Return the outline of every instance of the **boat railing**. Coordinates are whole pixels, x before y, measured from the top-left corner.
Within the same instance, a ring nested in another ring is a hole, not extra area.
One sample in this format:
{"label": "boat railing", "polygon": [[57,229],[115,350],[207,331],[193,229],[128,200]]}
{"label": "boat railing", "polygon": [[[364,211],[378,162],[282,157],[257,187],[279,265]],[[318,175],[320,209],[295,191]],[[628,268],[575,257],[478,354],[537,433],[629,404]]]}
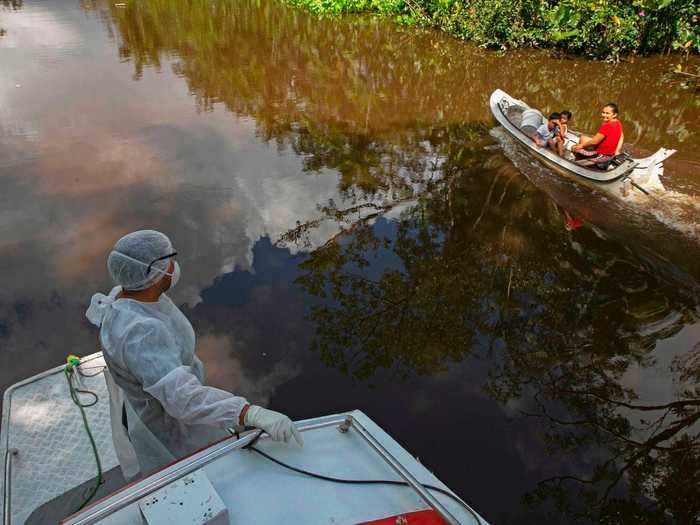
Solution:
{"label": "boat railing", "polygon": [[14,448],[6,450],[5,458],[4,473],[5,473],[4,480],[3,503],[3,523],[6,525],[10,525],[11,521],[11,510],[10,506],[11,498],[11,483],[12,463],[18,452],[18,450]]}
{"label": "boat railing", "polygon": [[358,433],[399,476],[404,479],[411,488],[450,525],[459,525],[460,522],[441,504],[439,500],[420,483],[376,438],[355,418],[349,414],[339,428],[340,432],[347,432],[350,427],[354,428]]}
{"label": "boat railing", "polygon": [[[241,449],[258,439],[259,432],[253,431],[238,438],[232,436],[177,462],[149,477],[126,487],[63,521],[61,525],[87,525],[94,524],[179,479],[198,470],[219,458],[235,450]],[[345,433],[353,429],[418,495],[450,525],[459,525],[460,521],[452,515],[438,499],[432,494],[351,414],[342,414],[298,422],[297,427],[300,433],[331,426],[337,426],[340,432]],[[263,433],[262,438],[269,437]]]}

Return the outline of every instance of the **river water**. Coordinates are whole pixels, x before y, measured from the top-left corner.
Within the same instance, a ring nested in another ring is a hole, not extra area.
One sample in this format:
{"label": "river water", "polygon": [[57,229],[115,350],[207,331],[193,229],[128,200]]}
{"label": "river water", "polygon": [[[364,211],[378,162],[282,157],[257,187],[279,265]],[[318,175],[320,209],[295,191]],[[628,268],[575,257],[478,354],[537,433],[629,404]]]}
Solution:
{"label": "river water", "polygon": [[[692,522],[698,513],[700,466],[697,446],[700,358],[700,97],[665,78],[677,57],[638,58],[616,65],[557,57],[538,51],[499,53],[474,48],[439,34],[361,17],[318,19],[270,0],[35,1],[3,0],[0,6],[0,352],[2,388],[63,361],[67,353],[88,354],[98,349],[96,335],[83,316],[91,294],[111,288],[104,261],[115,240],[133,229],[152,228],[167,232],[177,248],[184,276],[172,296],[193,322],[211,383],[301,419],[359,407],[493,523]],[[662,197],[622,202],[557,177],[522,154],[495,126],[486,102],[496,87],[547,111],[571,109],[574,128],[595,129],[601,103],[617,101],[630,149],[646,154],[662,146],[679,150],[666,164]]]}

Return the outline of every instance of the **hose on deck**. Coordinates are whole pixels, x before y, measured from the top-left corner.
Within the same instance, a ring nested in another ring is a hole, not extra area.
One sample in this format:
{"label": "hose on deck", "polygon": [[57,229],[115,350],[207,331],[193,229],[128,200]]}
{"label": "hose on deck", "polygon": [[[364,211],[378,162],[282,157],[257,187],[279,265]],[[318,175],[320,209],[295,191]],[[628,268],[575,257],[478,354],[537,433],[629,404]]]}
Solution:
{"label": "hose on deck", "polygon": [[[97,491],[104,481],[102,466],[94,437],[90,428],[85,409],[94,406],[98,403],[99,399],[98,395],[93,391],[77,388],[74,381],[75,373],[80,365],[80,358],[70,354],[67,358],[67,363],[64,369],[64,373],[69,386],[69,390],[72,401],[79,408],[85,430],[88,436],[94,455],[97,468],[97,481],[81,504],[74,512],[82,510],[94,497]],[[93,397],[91,401],[86,403],[82,402],[79,396],[80,394]]]}

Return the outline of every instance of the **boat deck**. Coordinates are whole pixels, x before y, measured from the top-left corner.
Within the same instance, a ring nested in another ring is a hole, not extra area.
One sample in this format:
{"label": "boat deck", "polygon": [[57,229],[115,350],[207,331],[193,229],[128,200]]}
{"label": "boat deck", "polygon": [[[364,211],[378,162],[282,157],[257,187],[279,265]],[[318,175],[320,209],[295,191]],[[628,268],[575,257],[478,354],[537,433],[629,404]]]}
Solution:
{"label": "boat deck", "polygon": [[[2,423],[0,427],[0,441],[3,453],[3,475],[0,479],[4,496],[1,504],[5,523],[24,524],[35,509],[61,495],[68,490],[91,480],[97,475],[94,455],[78,409],[71,399],[66,379],[61,366],[8,388],[4,395]],[[99,370],[105,365],[100,353],[84,359],[85,374],[97,374],[91,377],[81,377],[80,381],[85,388],[96,393],[99,400],[96,405],[85,409],[94,435],[104,470],[119,466],[112,444],[108,397],[104,376]]]}
{"label": "boat deck", "polygon": [[[119,525],[148,523],[138,505],[148,496],[160,494],[187,476],[203,472],[228,510],[230,523],[355,524],[393,516],[403,524],[401,516],[433,507],[452,516],[445,522],[487,525],[486,521],[458,500],[419,486],[429,484],[450,491],[445,485],[362,412],[358,411],[297,422],[303,433],[305,444],[303,448],[273,442],[265,435],[255,443],[255,447],[281,461],[308,471],[344,479],[379,480],[403,480],[413,477],[419,487],[367,484],[337,484],[297,473],[276,464],[253,451],[241,449],[257,432],[227,439],[136,483],[124,486],[111,441],[108,395],[101,368],[104,363],[98,354],[82,360],[96,375],[81,378],[84,387],[97,393],[100,402],[86,410],[108,480],[98,495],[103,497],[76,515],[66,516],[94,480],[96,473],[94,457],[77,408],[70,399],[67,382],[60,367],[18,384],[8,390],[4,398],[1,440],[5,460],[3,465],[5,525],[24,523],[62,522],[68,525],[95,523]],[[339,432],[339,423],[354,421],[345,432]]]}

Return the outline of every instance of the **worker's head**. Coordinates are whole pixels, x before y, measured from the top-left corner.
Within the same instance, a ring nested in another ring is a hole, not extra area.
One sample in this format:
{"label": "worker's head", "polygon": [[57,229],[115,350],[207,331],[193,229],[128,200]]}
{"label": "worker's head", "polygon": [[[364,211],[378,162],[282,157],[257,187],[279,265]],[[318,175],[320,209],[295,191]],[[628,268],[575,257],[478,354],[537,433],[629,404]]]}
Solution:
{"label": "worker's head", "polygon": [[549,115],[548,120],[548,128],[552,130],[555,126],[559,124],[559,120],[561,115],[557,112],[554,112]]}
{"label": "worker's head", "polygon": [[169,238],[162,233],[152,230],[140,230],[128,234],[118,240],[108,258],[108,270],[115,284],[121,285],[124,290],[131,291],[143,290],[156,286],[162,293],[175,285],[180,276],[179,265],[174,260],[176,253]]}
{"label": "worker's head", "polygon": [[601,115],[604,122],[606,122],[618,118],[619,110],[617,104],[613,103],[607,103],[602,109]]}

